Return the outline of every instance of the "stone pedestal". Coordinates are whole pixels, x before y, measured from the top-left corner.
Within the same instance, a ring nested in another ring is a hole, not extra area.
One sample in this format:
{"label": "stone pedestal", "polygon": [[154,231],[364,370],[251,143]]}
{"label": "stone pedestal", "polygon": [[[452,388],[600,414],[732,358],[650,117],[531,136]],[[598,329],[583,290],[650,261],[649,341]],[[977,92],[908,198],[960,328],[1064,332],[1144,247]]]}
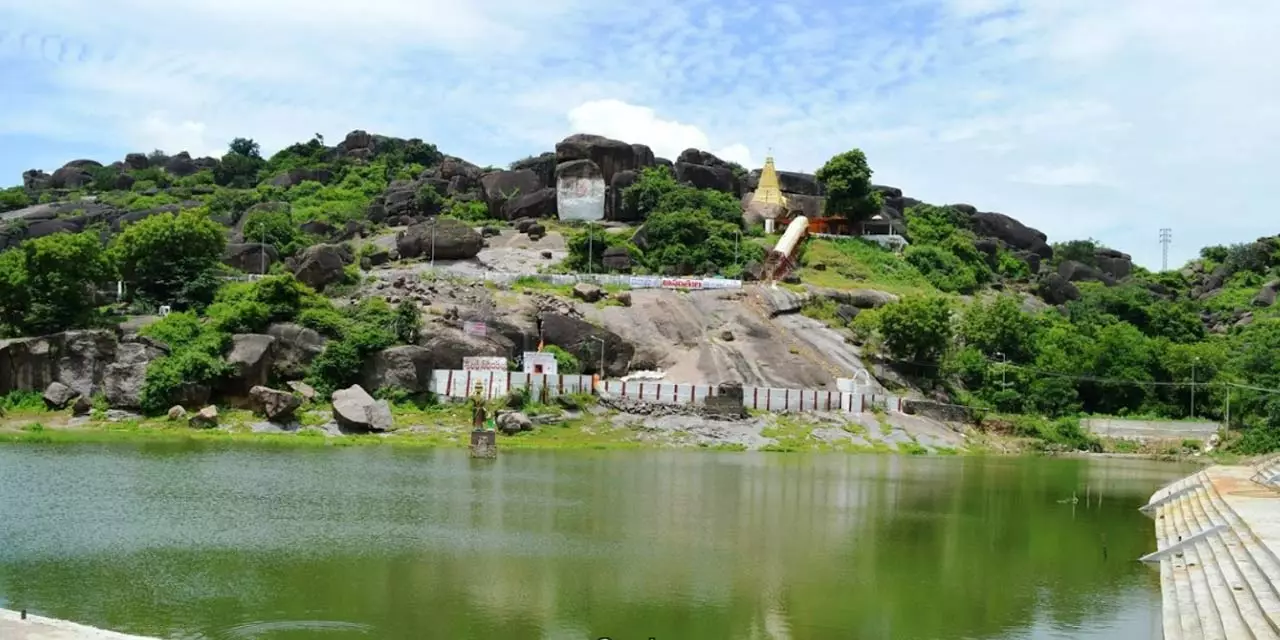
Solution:
{"label": "stone pedestal", "polygon": [[496,435],[496,431],[480,429],[471,432],[470,445],[470,454],[472,458],[480,458],[491,459],[497,457]]}

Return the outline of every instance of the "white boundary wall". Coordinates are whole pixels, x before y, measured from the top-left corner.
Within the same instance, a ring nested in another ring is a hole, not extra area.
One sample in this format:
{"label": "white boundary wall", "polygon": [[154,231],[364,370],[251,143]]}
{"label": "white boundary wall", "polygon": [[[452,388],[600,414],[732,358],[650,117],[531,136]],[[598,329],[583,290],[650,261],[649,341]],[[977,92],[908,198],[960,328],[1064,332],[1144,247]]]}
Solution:
{"label": "white boundary wall", "polygon": [[[549,397],[575,393],[592,393],[593,377],[585,375],[538,375],[515,372],[450,370],[432,372],[431,390],[441,399],[464,400],[471,397],[477,384],[481,385],[485,399],[500,398],[517,389],[528,388],[536,396],[545,388]],[[901,412],[901,398],[896,396],[867,394],[824,390],[743,386],[743,403],[746,408],[778,413],[825,412],[865,413],[873,411],[876,407],[889,412]],[[602,391],[617,397],[662,404],[703,404],[708,397],[717,395],[715,385],[644,381],[601,380]]]}

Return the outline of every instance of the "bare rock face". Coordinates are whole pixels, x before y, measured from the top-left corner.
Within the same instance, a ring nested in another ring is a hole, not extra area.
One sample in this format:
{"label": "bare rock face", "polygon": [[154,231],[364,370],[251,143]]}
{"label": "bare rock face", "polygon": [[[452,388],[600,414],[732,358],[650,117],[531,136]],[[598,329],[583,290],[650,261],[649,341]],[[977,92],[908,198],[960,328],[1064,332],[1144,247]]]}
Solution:
{"label": "bare rock face", "polygon": [[371,356],[365,364],[361,378],[363,386],[370,389],[378,389],[386,387],[395,387],[414,393],[429,391],[433,364],[433,353],[429,349],[414,345],[387,348]]}
{"label": "bare rock face", "polygon": [[258,334],[237,334],[232,336],[232,346],[226,358],[228,364],[233,368],[233,372],[225,382],[223,390],[236,405],[246,404],[252,388],[265,385],[269,379],[274,361],[274,350],[276,339],[270,335]]}
{"label": "bare rock face", "polygon": [[272,422],[288,422],[294,415],[295,410],[302,404],[299,398],[290,393],[273,389],[263,386],[255,386],[250,391],[250,399],[252,408],[254,412],[265,417]]}
{"label": "bare rock face", "polygon": [[174,405],[167,412],[167,417],[169,421],[177,421],[186,417],[187,413],[184,407],[180,405]]}
{"label": "bare rock face", "polygon": [[333,415],[340,428],[355,432],[387,432],[393,427],[393,420],[389,405],[386,401],[376,400],[357,384],[352,387],[334,392],[332,399]]}
{"label": "bare rock face", "polygon": [[287,380],[296,380],[305,377],[307,369],[314,358],[322,352],[326,341],[319,333],[311,329],[292,323],[275,323],[268,327],[267,334],[276,339],[273,366],[276,374]]}

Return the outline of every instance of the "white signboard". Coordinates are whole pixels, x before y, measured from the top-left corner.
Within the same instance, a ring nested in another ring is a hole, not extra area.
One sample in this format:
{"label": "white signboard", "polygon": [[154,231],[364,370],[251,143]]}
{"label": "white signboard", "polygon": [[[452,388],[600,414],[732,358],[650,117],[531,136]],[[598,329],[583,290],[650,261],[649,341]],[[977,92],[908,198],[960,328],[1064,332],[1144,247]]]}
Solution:
{"label": "white signboard", "polygon": [[700,279],[678,278],[663,278],[661,282],[661,288],[676,289],[703,289],[703,281]]}
{"label": "white signboard", "polygon": [[463,370],[470,371],[500,371],[504,372],[508,370],[508,360],[504,357],[463,357]]}
{"label": "white signboard", "polygon": [[604,219],[606,188],[603,178],[595,178],[562,176],[557,183],[557,208],[559,220],[572,220],[598,221]]}
{"label": "white signboard", "polygon": [[487,325],[482,322],[473,322],[469,321],[463,323],[463,331],[468,334],[483,337],[487,334]]}
{"label": "white signboard", "polygon": [[524,373],[542,375],[558,375],[558,369],[556,360],[554,354],[542,352],[525,352],[523,356],[523,369]]}

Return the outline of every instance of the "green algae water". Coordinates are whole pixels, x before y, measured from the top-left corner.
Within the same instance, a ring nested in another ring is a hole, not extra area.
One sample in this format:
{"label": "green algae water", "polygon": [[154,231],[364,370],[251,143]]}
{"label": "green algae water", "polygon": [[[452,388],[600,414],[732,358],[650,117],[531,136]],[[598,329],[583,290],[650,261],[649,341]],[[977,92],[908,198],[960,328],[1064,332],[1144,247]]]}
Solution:
{"label": "green algae water", "polygon": [[463,452],[369,448],[298,450],[212,444],[117,444],[109,445],[0,445],[0,605],[120,631],[175,639],[392,638],[633,639],[1030,638],[1159,638],[1159,573],[1135,560],[1154,547],[1151,522],[1136,510],[1157,487],[1188,472],[1184,466],[1141,461],[668,452],[507,452],[495,461],[473,461]]}

